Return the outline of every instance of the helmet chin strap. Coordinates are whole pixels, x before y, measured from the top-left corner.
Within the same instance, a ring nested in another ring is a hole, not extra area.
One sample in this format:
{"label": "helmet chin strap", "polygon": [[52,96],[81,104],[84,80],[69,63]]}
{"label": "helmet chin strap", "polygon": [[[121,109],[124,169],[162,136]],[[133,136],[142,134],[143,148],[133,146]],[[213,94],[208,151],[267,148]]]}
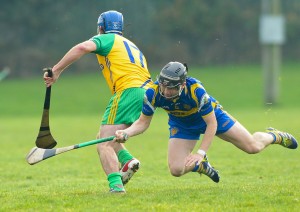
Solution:
{"label": "helmet chin strap", "polygon": [[181,84],[178,94],[178,96],[180,96],[184,88],[183,84],[182,86]]}

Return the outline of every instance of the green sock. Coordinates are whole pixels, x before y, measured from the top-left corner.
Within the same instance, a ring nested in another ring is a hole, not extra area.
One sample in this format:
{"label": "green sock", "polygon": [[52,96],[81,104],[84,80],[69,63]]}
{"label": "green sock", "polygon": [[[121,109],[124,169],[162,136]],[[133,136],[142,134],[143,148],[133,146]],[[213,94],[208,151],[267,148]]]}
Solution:
{"label": "green sock", "polygon": [[122,166],[128,161],[134,158],[129,152],[128,150],[124,149],[123,149],[119,151],[117,155],[118,157],[119,162],[123,165]]}
{"label": "green sock", "polygon": [[109,174],[107,178],[109,182],[109,186],[110,188],[114,188],[114,190],[124,190],[123,184],[121,178],[121,174],[119,172],[115,172],[110,174]]}

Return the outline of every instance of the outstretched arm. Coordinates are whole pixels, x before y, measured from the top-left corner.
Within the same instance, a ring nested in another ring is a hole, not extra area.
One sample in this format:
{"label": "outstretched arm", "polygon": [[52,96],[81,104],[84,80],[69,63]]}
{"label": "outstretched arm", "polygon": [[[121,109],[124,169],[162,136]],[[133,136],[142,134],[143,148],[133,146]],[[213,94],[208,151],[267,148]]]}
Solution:
{"label": "outstretched arm", "polygon": [[53,75],[52,77],[48,77],[48,73],[46,72],[44,75],[44,80],[47,87],[51,86],[58,78],[61,73],[64,70],[70,65],[74,62],[80,58],[84,55],[91,52],[96,50],[96,44],[92,41],[88,40],[76,45],[68,51],[65,55],[52,69]]}
{"label": "outstretched arm", "polygon": [[142,113],[141,114],[138,120],[137,120],[128,128],[124,130],[117,130],[115,134],[116,137],[115,137],[114,141],[121,143],[125,143],[126,140],[130,137],[143,133],[149,126],[151,122],[152,118],[152,116],[147,116]]}
{"label": "outstretched arm", "polygon": [[211,112],[211,113],[203,117],[203,118],[207,125],[206,130],[203,136],[202,143],[201,141],[200,147],[196,154],[192,154],[187,157],[186,162],[186,166],[193,166],[196,162],[200,163],[203,159],[211,144],[216,133],[217,127],[217,122],[214,111]]}
{"label": "outstretched arm", "polygon": [[211,112],[211,113],[204,117],[203,118],[207,125],[206,130],[203,136],[203,137],[199,150],[203,150],[206,152],[207,152],[213,140],[217,130],[217,122],[214,111]]}

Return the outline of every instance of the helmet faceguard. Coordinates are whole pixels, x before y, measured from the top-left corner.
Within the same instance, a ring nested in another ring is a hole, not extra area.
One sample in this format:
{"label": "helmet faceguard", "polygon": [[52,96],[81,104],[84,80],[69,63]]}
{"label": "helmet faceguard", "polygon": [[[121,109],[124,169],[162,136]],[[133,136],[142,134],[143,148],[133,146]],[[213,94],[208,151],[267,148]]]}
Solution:
{"label": "helmet faceguard", "polygon": [[[171,62],[166,65],[163,68],[160,73],[158,77],[159,87],[159,91],[161,95],[165,98],[170,99],[177,98],[175,97],[180,96],[183,90],[185,83],[187,72],[187,66],[188,65],[177,62]],[[166,96],[165,94],[166,88],[172,90],[172,94],[174,91],[174,94],[170,96]]]}
{"label": "helmet faceguard", "polygon": [[[124,26],[123,19],[123,14],[116,11],[110,10],[112,11],[108,11],[101,14],[100,15],[98,19],[97,26],[98,24],[98,31],[100,26],[104,31],[104,33],[116,33],[122,35],[123,33],[123,24]],[[98,32],[99,34],[99,31]]]}

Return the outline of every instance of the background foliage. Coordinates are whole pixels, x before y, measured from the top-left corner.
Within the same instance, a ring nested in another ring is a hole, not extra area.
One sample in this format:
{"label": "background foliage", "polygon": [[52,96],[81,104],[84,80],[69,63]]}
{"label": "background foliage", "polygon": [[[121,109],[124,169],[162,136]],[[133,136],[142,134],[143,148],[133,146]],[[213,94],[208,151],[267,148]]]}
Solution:
{"label": "background foliage", "polygon": [[[96,33],[96,21],[101,12],[112,9],[118,10],[124,14],[125,22],[125,36],[134,41],[144,53],[148,60],[149,68],[154,69],[170,60],[178,60],[187,62],[193,65],[227,64],[246,63],[260,63],[260,45],[258,39],[258,24],[261,11],[261,0],[233,0],[229,1],[215,0],[193,0],[189,1],[179,0],[149,1],[130,0],[126,1],[120,0],[102,0],[76,1],[66,0],[62,1],[54,0],[26,0],[22,1],[16,0],[1,0],[0,23],[1,30],[0,37],[0,69],[6,66],[12,70],[12,76],[30,76],[36,73],[40,73],[41,68],[53,65],[75,44],[88,39]],[[287,41],[283,47],[283,56],[285,60],[297,60],[299,54],[300,44],[299,36],[300,32],[299,16],[300,4],[299,0],[283,0],[282,5],[282,11],[286,18],[286,33]],[[98,70],[97,62],[92,54],[73,64],[72,69],[78,71],[87,71]]]}

